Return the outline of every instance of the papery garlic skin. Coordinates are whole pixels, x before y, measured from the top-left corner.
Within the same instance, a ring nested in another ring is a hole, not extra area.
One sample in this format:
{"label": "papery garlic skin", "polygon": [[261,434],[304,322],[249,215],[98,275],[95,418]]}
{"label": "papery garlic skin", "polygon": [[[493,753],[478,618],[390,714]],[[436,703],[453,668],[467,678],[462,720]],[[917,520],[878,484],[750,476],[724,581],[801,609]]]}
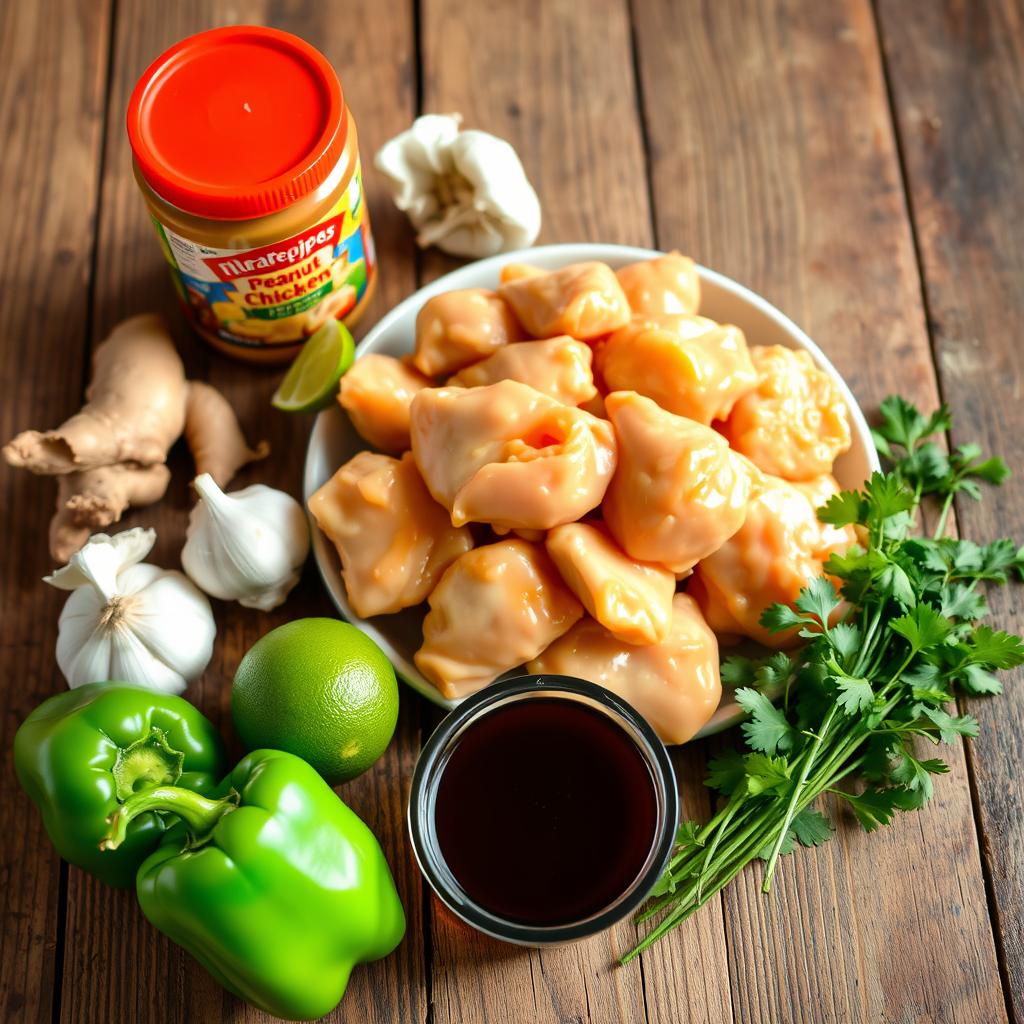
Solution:
{"label": "papery garlic skin", "polygon": [[156,538],[155,530],[136,528],[111,536],[96,533],[64,566],[44,580],[57,588],[72,591],[60,615],[56,658],[70,688],[101,681],[127,682],[178,695],[202,673],[211,658],[216,627],[208,600],[182,573],[139,562],[151,551]]}
{"label": "papery garlic skin", "polygon": [[479,130],[460,131],[461,114],[446,115],[425,115],[416,119],[411,128],[388,141],[376,154],[375,165],[389,180],[396,205],[407,214],[418,233],[417,242],[422,247],[433,245],[455,256],[479,258],[532,245],[541,229],[540,202],[513,147],[506,141]]}
{"label": "papery garlic skin", "polygon": [[309,550],[309,529],[304,511],[297,501],[284,492],[259,484],[226,495],[209,474],[202,474],[192,482],[200,497],[190,516],[186,542],[181,554],[182,565],[191,580],[210,596],[225,600],[237,600],[241,605],[267,611],[282,604],[298,581]]}

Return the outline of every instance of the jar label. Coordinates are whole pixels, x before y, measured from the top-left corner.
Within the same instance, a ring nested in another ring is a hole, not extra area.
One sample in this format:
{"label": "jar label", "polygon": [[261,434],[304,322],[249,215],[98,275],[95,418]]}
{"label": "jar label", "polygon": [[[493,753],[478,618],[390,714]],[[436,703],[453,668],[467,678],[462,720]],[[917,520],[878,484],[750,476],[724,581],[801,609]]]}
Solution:
{"label": "jar label", "polygon": [[200,325],[229,344],[247,348],[293,345],[306,339],[329,318],[343,319],[363,298],[375,268],[375,256],[363,194],[358,162],[344,195],[320,221],[291,236],[271,244],[249,249],[217,249],[196,243],[152,218],[181,298]]}

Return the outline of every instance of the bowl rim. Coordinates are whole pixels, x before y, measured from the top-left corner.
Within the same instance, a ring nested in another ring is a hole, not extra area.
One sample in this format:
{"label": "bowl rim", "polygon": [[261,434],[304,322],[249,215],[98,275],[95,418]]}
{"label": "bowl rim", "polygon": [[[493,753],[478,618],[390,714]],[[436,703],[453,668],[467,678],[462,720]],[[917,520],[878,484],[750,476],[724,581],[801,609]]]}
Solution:
{"label": "bowl rim", "polygon": [[[507,263],[539,261],[552,267],[590,260],[612,262],[618,265],[657,258],[666,254],[662,250],[611,243],[574,242],[537,246],[499,254],[460,266],[411,293],[382,316],[356,345],[356,359],[365,352],[375,350],[379,338],[431,297],[446,291],[468,287],[479,287],[479,277],[490,275],[497,281],[499,269]],[[317,415],[310,432],[304,461],[302,498],[311,530],[313,553],[322,582],[339,615],[368,634],[383,649],[402,681],[430,702],[451,711],[467,698],[447,698],[440,694],[396,648],[374,621],[359,617],[343,604],[339,590],[344,584],[331,579],[338,574],[331,563],[333,547],[308,511],[308,498],[328,479],[317,474],[319,436],[338,407],[333,405]],[[873,472],[881,468],[864,412],[843,377],[815,341],[784,313],[750,288],[719,272],[695,263],[700,282],[711,284],[757,310],[794,341],[794,346],[806,350],[819,368],[827,372],[841,392],[850,415],[852,432],[867,455],[866,461]],[[709,721],[688,742],[725,730],[744,716],[738,705],[722,703]]]}

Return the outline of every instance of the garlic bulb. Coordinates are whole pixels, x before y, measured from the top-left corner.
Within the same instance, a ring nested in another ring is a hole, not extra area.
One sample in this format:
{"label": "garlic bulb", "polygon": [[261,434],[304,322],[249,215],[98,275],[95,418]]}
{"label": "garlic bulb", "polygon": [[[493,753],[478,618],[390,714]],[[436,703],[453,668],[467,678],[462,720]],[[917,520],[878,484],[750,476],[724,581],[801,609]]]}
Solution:
{"label": "garlic bulb", "polygon": [[60,615],[56,655],[58,665],[72,688],[96,681],[124,681],[176,694],[203,672],[211,657],[216,628],[208,600],[182,573],[140,563],[155,545],[156,533],[151,529],[134,528],[113,536],[94,534],[64,567],[43,579],[59,589],[72,591]]}
{"label": "garlic bulb", "polygon": [[421,248],[432,244],[453,255],[478,258],[532,245],[539,232],[541,223],[540,203],[511,144],[485,132],[473,130],[460,131],[461,114],[427,115],[417,118],[411,128],[388,141],[376,154],[375,165],[389,180],[397,207],[407,213],[418,233],[417,240]]}
{"label": "garlic bulb", "polygon": [[209,474],[202,474],[192,482],[201,499],[191,512],[186,541],[181,557],[185,572],[207,594],[225,600],[238,600],[241,605],[266,611],[281,604],[298,581],[301,569],[309,550],[309,531],[304,511],[297,501],[283,492],[258,484],[225,495]]}

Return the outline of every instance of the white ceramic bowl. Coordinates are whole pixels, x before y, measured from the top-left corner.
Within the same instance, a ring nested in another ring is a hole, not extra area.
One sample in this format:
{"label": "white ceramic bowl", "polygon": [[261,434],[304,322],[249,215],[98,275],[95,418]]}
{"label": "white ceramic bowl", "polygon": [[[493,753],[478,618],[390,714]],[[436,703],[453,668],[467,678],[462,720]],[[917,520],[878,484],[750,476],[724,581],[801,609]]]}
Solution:
{"label": "white ceramic bowl", "polygon": [[[718,321],[739,325],[750,344],[784,346],[808,351],[818,365],[832,376],[850,409],[853,440],[852,449],[836,460],[834,472],[842,487],[857,487],[879,466],[867,423],[851,391],[821,350],[800,328],[762,298],[731,279],[699,266],[702,294],[700,313]],[[540,247],[490,258],[465,266],[431,283],[396,306],[371,329],[358,347],[358,355],[375,352],[401,357],[413,351],[415,317],[426,300],[444,291],[473,287],[496,288],[501,267],[508,262],[525,262],[549,269],[587,260],[601,260],[614,268],[661,255],[653,250],[615,245],[591,244],[567,244]],[[432,702],[450,709],[459,701],[446,699],[418,672],[412,656],[420,644],[425,605],[393,615],[362,619],[351,610],[340,574],[340,565],[334,546],[311,519],[314,554],[326,588],[342,616],[372,637],[386,653],[401,679]],[[319,414],[311,433],[304,472],[304,499],[308,499],[343,463],[368,445],[354,431],[342,409],[336,405]],[[721,706],[697,737],[725,729],[743,716],[741,711],[726,691]]]}

